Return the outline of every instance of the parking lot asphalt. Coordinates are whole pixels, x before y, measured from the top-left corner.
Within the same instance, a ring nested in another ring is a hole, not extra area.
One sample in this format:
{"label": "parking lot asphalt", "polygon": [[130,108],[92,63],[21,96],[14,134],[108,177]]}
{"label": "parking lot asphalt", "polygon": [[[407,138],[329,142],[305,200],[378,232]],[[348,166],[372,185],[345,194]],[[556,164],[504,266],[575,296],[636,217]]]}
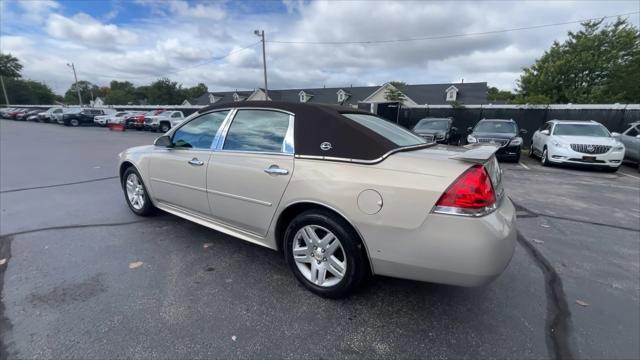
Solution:
{"label": "parking lot asphalt", "polygon": [[[148,219],[134,216],[126,206],[116,175],[117,154],[127,147],[151,143],[158,134],[129,131],[121,133],[93,127],[68,128],[56,125],[0,120],[0,259],[7,259],[0,267],[0,358],[72,358],[95,359],[131,357],[146,358],[500,358],[536,359],[545,358],[640,358],[640,315],[640,175],[630,166],[615,174],[562,168],[543,168],[535,161],[523,158],[522,164],[503,164],[505,189],[518,208],[520,237],[511,265],[494,283],[482,288],[461,288],[379,277],[347,299],[329,300],[316,297],[297,283],[279,253],[235,239],[165,213]],[[142,265],[131,270],[130,263],[140,261]]]}

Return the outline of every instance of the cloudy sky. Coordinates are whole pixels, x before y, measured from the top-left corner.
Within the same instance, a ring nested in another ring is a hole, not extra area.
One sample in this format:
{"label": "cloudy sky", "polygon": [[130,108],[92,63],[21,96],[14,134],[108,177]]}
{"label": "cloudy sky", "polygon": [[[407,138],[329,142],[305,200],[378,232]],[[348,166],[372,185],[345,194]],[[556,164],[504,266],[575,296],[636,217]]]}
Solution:
{"label": "cloudy sky", "polygon": [[[288,88],[382,84],[390,80],[400,80],[411,84],[428,83],[485,81],[502,89],[513,89],[522,67],[530,65],[555,40],[565,39],[567,31],[579,28],[577,23],[526,30],[433,39],[442,35],[467,34],[559,23],[640,11],[640,1],[500,1],[490,2],[436,1],[358,2],[342,1],[314,2],[293,0],[271,1],[156,1],[152,0],[42,1],[0,0],[0,50],[18,57],[24,66],[23,76],[49,84],[57,93],[63,93],[73,81],[73,74],[66,64],[74,61],[79,79],[105,86],[111,79],[128,80],[139,85],[166,76],[188,87],[202,81],[212,90],[252,89],[262,86],[261,49],[253,29],[264,29],[267,37],[267,62],[270,88]],[[337,42],[358,42],[420,38],[432,37],[426,40],[352,44],[330,44]],[[637,26],[640,21],[638,13],[626,16]]]}

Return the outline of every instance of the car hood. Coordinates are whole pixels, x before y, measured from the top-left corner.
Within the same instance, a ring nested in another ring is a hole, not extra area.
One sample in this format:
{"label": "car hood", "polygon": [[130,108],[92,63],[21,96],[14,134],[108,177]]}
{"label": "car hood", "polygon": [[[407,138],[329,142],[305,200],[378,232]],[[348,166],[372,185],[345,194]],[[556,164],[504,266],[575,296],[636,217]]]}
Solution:
{"label": "car hood", "polygon": [[617,142],[617,140],[611,137],[604,137],[582,136],[573,136],[561,135],[557,135],[552,138],[563,143],[570,144],[582,144],[603,145],[614,146]]}
{"label": "car hood", "polygon": [[511,139],[517,136],[517,134],[513,133],[479,133],[473,132],[471,135],[475,137],[485,138],[506,139]]}

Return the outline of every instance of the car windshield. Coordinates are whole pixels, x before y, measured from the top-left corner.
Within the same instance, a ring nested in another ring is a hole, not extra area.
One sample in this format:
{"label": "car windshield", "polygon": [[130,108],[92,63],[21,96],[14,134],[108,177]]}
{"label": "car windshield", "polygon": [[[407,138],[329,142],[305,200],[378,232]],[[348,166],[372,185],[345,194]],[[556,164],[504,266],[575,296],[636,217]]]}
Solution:
{"label": "car windshield", "polygon": [[343,114],[344,116],[382,136],[393,143],[400,147],[425,144],[427,142],[422,138],[399,126],[382,119],[375,116],[363,114]]}
{"label": "car windshield", "polygon": [[449,121],[444,119],[435,120],[433,119],[422,119],[414,128],[414,130],[434,130],[445,131],[447,130],[449,125]]}
{"label": "car windshield", "polygon": [[599,137],[609,137],[610,135],[608,130],[603,126],[599,124],[557,124],[554,129],[554,135],[580,136]]}
{"label": "car windshield", "polygon": [[517,132],[515,123],[511,122],[501,121],[483,121],[479,122],[473,132],[482,133],[515,133]]}

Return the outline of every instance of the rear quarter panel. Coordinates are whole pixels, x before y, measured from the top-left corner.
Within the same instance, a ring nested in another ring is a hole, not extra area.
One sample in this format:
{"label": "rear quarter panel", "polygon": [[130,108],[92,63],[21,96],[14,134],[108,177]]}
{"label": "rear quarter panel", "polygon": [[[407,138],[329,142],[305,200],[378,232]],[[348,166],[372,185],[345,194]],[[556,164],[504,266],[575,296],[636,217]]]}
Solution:
{"label": "rear quarter panel", "polygon": [[[434,205],[445,190],[470,164],[459,161],[436,159],[416,159],[409,156],[397,156],[393,155],[377,165],[367,165],[319,160],[295,158],[295,171],[282,199],[277,215],[292,204],[303,202],[311,202],[324,205],[335,210],[346,218],[360,234],[371,257],[386,251],[391,247],[399,245],[393,239],[409,236],[422,226]],[[368,188],[377,191],[382,197],[382,207],[377,214],[368,215],[358,207],[358,195]]]}

